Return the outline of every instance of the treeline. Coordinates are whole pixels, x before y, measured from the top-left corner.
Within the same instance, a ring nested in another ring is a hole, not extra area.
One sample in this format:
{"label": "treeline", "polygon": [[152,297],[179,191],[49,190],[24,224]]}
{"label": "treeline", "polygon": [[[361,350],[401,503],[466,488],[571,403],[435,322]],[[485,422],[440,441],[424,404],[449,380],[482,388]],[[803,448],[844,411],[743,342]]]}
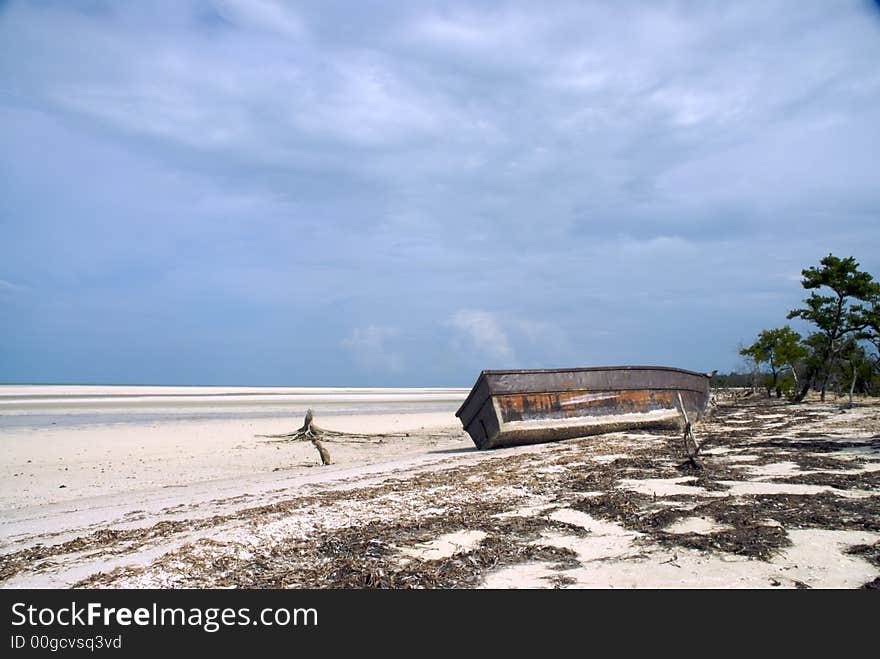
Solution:
{"label": "treeline", "polygon": [[868,395],[880,395],[880,284],[868,273],[863,271],[853,257],[839,258],[829,254],[816,266],[802,270],[802,287],[812,292],[803,301],[803,306],[787,312],[787,319],[801,318],[811,324],[814,329],[805,338],[788,325],[761,331],[752,344],[741,348],[739,352],[751,366],[751,373],[719,376],[738,383],[720,384],[716,386],[760,386],[766,389],[767,395],[786,396],[795,401],[801,401],[811,389],[818,391],[824,402],[828,390],[848,393],[850,405],[856,392]]}

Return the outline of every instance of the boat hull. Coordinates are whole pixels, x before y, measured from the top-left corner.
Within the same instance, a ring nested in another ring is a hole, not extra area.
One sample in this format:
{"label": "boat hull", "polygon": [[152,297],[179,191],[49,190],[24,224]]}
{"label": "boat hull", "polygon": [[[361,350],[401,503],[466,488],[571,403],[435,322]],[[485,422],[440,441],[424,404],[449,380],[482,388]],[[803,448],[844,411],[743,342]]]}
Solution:
{"label": "boat hull", "polygon": [[665,367],[620,366],[576,369],[499,371],[483,371],[466,400],[456,414],[478,448],[482,449],[547,442],[589,435],[640,428],[673,428],[682,424],[682,404],[690,419],[697,420],[703,413],[709,398],[709,377],[704,374]]}

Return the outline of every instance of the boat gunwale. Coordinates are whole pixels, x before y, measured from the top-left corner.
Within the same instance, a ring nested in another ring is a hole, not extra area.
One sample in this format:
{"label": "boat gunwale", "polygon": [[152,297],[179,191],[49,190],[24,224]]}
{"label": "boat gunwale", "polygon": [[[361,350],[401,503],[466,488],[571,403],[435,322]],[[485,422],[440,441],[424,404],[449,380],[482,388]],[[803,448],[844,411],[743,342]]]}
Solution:
{"label": "boat gunwale", "polygon": [[[488,375],[527,374],[558,373],[564,373],[594,371],[647,370],[675,372],[710,379],[709,374],[674,367],[662,366],[607,366],[545,369],[525,369],[493,370],[489,369],[481,371],[470,392],[454,415],[459,418],[461,413],[467,406],[471,399],[475,394],[481,380]],[[624,389],[606,390],[610,391],[643,390],[668,390],[691,391],[698,393],[704,393],[699,390],[682,387],[629,387]],[[560,390],[544,390],[516,392],[516,395],[524,395],[540,393],[559,393],[573,390],[568,389]],[[494,394],[490,391],[489,398],[499,395],[513,395],[511,394]]]}

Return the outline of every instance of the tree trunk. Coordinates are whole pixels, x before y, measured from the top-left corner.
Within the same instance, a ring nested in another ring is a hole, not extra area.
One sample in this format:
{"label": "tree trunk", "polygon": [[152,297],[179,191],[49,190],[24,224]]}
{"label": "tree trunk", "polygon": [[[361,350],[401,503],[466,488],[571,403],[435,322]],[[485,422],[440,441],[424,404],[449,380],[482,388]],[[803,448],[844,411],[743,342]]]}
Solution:
{"label": "tree trunk", "polygon": [[369,434],[342,432],[318,427],[314,422],[314,413],[310,408],[306,413],[302,427],[290,433],[267,435],[260,434],[255,436],[270,439],[276,442],[310,441],[320,455],[322,465],[329,465],[333,463],[329,453],[322,444],[320,440],[332,441],[336,438],[345,438],[338,441],[377,441],[382,442],[385,437],[408,437],[409,433],[377,433]]}
{"label": "tree trunk", "polygon": [[777,384],[778,380],[778,372],[774,369],[772,369],[772,379],[770,387],[767,388],[767,395],[768,399],[772,398],[772,392],[775,391],[777,398],[781,397],[781,391]]}
{"label": "tree trunk", "polygon": [[281,441],[310,441],[318,452],[323,466],[333,464],[329,453],[320,442],[320,439],[326,432],[330,434],[340,434],[333,431],[325,431],[314,424],[314,413],[312,409],[308,409],[304,418],[303,425],[297,430],[291,433],[280,435],[257,435],[261,437],[275,438]]}
{"label": "tree trunk", "polygon": [[793,402],[799,403],[802,402],[808,393],[812,383],[814,375],[814,371],[808,370],[805,375],[801,389],[799,393],[793,398]]}
{"label": "tree trunk", "polygon": [[322,462],[322,466],[326,466],[332,464],[329,452],[323,447],[318,438],[322,435],[322,430],[313,424],[314,414],[313,409],[308,409],[304,419],[304,422],[300,432],[304,432],[313,445],[319,453]]}
{"label": "tree trunk", "polygon": [[854,392],[857,376],[857,370],[853,364],[853,374],[849,391],[849,407],[853,407],[853,398]]}
{"label": "tree trunk", "polygon": [[332,461],[328,452],[316,437],[312,437],[311,440],[312,443],[318,451],[322,462],[322,465],[325,466],[332,464]]}

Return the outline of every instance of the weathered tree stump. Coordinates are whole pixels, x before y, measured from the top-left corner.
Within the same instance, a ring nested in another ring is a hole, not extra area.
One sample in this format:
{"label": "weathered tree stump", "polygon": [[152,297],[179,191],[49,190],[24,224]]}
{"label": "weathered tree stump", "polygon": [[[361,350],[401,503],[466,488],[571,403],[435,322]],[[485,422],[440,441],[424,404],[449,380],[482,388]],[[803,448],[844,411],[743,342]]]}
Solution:
{"label": "weathered tree stump", "polygon": [[322,466],[331,465],[332,463],[329,452],[325,449],[317,438],[313,437],[311,440],[312,443],[318,451],[322,462]]}
{"label": "weathered tree stump", "polygon": [[323,445],[322,441],[331,441],[336,438],[340,441],[371,441],[375,439],[380,442],[387,437],[407,437],[409,433],[380,433],[376,434],[346,433],[321,428],[314,424],[314,413],[313,409],[307,409],[303,424],[299,429],[290,433],[275,435],[256,435],[257,437],[268,438],[276,442],[308,441],[312,443],[319,453],[323,465],[333,464],[329,453]]}
{"label": "weathered tree stump", "polygon": [[319,440],[325,432],[314,424],[314,413],[312,409],[308,409],[306,413],[302,427],[292,433],[281,435],[258,435],[258,437],[264,437],[280,439],[280,441],[310,441],[317,450],[321,458],[322,466],[333,464],[332,460],[329,453]]}

